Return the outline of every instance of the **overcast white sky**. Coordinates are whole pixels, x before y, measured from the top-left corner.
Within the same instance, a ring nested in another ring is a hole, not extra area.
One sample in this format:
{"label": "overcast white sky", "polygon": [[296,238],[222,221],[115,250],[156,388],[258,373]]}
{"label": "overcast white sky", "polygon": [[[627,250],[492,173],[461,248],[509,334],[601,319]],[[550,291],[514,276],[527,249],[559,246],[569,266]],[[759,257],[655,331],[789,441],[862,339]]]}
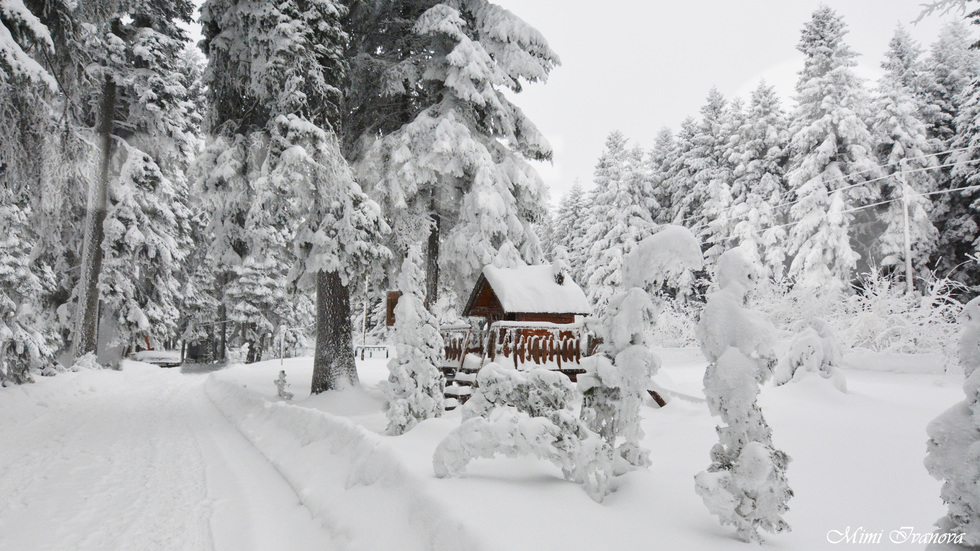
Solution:
{"label": "overcast white sky", "polygon": [[577,178],[586,189],[592,186],[592,173],[607,134],[615,128],[646,149],[651,148],[657,131],[666,125],[676,131],[684,117],[697,116],[711,86],[716,86],[726,98],[747,97],[763,77],[785,94],[784,108],[789,109],[797,72],[802,68],[803,56],[796,49],[802,27],[820,5],[829,5],[843,16],[849,32],[845,41],[860,55],[860,74],[873,79],[897,25],[905,25],[926,51],[943,25],[962,15],[931,16],[914,26],[924,0],[673,0],[494,0],[540,30],[563,61],[546,84],[531,85],[513,99],[549,139],[555,151],[553,164],[538,166],[543,179],[552,189],[552,199],[555,204]]}

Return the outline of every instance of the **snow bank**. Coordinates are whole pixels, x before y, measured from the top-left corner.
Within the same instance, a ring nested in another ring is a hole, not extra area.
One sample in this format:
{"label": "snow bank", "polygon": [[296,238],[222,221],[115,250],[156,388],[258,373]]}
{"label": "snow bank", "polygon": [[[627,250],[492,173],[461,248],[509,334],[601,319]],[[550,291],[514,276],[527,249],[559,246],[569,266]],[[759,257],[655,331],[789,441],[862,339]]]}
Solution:
{"label": "snow bank", "polygon": [[208,395],[217,407],[288,481],[310,513],[345,542],[344,549],[357,550],[397,549],[402,550],[432,550],[483,549],[482,545],[441,505],[437,503],[424,491],[422,483],[410,475],[387,447],[381,444],[380,437],[348,420],[318,411],[281,402],[269,402],[240,384],[215,374],[204,385]]}

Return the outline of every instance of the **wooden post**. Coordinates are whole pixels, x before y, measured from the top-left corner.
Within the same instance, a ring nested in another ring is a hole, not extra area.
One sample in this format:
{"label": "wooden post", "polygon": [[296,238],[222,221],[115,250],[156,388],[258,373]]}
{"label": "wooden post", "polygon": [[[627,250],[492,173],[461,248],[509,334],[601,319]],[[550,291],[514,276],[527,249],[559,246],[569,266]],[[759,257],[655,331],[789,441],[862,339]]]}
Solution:
{"label": "wooden post", "polygon": [[905,251],[906,293],[911,296],[914,291],[911,239],[910,231],[909,202],[909,187],[906,182],[905,173],[905,161],[903,158],[899,164],[899,178],[902,190],[903,218],[904,247]]}

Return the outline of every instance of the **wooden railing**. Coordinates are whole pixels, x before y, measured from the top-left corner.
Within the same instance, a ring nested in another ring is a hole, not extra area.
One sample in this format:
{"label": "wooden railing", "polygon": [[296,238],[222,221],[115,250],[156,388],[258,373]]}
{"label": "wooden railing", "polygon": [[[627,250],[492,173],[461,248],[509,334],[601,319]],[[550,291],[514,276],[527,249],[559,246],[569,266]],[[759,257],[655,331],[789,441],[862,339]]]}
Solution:
{"label": "wooden railing", "polygon": [[569,372],[577,371],[588,339],[581,323],[571,324],[558,324],[546,322],[509,322],[501,321],[493,323],[490,329],[486,354],[490,361],[500,362],[503,358],[513,363],[516,369],[530,369],[536,367],[544,367]]}
{"label": "wooden railing", "polygon": [[444,341],[444,352],[441,368],[448,368],[457,369],[461,367],[464,358],[467,353],[483,354],[483,334],[472,329],[470,325],[461,324],[450,326],[444,326],[439,329]]}

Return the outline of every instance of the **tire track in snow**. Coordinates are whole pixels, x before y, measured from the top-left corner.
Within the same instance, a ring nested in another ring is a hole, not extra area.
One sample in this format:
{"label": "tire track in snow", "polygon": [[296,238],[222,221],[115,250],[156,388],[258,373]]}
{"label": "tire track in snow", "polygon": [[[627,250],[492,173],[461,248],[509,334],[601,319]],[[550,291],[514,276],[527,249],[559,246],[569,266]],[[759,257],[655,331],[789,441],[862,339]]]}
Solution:
{"label": "tire track in snow", "polygon": [[202,389],[203,378],[133,364],[123,372],[82,372],[40,382],[37,400],[19,400],[14,406],[38,411],[11,416],[26,422],[4,424],[4,403],[0,394],[0,519],[0,549],[102,550],[107,549],[170,550],[325,549],[334,547],[328,533],[310,517],[286,483],[210,403]]}

